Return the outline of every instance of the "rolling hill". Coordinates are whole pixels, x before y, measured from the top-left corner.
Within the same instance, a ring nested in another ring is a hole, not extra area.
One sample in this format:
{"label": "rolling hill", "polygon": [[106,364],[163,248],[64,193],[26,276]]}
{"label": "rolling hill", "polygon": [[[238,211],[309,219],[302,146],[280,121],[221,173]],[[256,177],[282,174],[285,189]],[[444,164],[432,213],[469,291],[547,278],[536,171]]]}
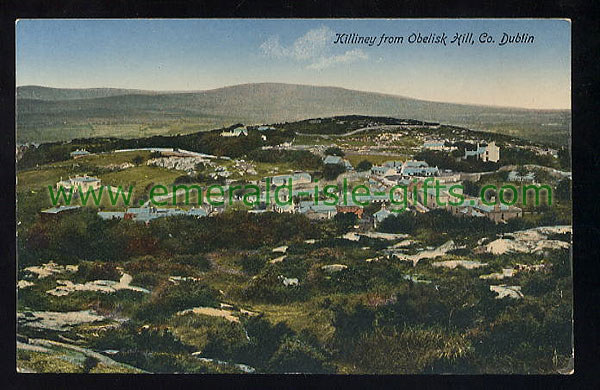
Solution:
{"label": "rolling hill", "polygon": [[546,143],[568,144],[571,113],[565,110],[532,110],[433,102],[392,95],[350,90],[343,88],[271,83],[239,85],[198,92],[160,92],[106,88],[84,89],[62,89],[33,86],[17,87],[17,142],[35,142],[58,141],[97,136],[137,137],[150,135],[186,133],[225,126],[240,122],[248,124],[269,123],[351,114],[408,118],[464,126],[472,129],[496,132]]}
{"label": "rolling hill", "polygon": [[17,88],[17,99],[28,99],[49,101],[72,100],[98,98],[123,95],[136,94],[155,94],[155,92],[149,91],[128,89],[110,88],[89,88],[77,89],[55,88],[36,86],[23,86]]}

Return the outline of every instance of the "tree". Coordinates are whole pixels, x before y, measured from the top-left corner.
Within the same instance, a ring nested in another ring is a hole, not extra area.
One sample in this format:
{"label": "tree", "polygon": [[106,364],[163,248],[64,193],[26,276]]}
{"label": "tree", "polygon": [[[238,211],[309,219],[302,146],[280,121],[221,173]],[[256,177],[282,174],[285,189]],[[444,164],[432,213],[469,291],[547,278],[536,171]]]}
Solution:
{"label": "tree", "polygon": [[279,373],[308,373],[319,374],[332,373],[333,369],[327,363],[327,359],[322,353],[312,346],[298,339],[287,338],[273,355],[269,362],[269,371]]}
{"label": "tree", "polygon": [[451,365],[454,361],[468,357],[471,350],[471,345],[465,337],[455,333],[445,332],[435,328],[427,328],[418,326],[399,328],[376,328],[373,332],[363,335],[356,344],[354,349],[348,354],[359,373],[380,374],[411,374],[429,372],[434,366],[442,364],[446,366]]}
{"label": "tree", "polygon": [[90,371],[98,365],[99,361],[96,357],[87,356],[84,361],[83,364],[83,369],[84,373],[90,373]]}
{"label": "tree", "polygon": [[259,370],[264,371],[273,354],[278,350],[282,342],[288,338],[293,336],[294,332],[283,322],[278,322],[276,325],[263,318],[262,315],[249,317],[245,322],[245,326],[249,342],[245,347],[245,351],[241,351],[236,361],[243,361]]}
{"label": "tree", "polygon": [[338,156],[342,157],[346,154],[338,147],[330,147],[325,150],[325,155]]}
{"label": "tree", "polygon": [[166,318],[178,311],[194,307],[203,306],[213,307],[217,306],[217,300],[219,293],[207,285],[193,281],[183,281],[175,285],[165,285],[154,291],[152,297],[138,308],[134,317],[143,321],[153,321]]}
{"label": "tree", "polygon": [[474,196],[475,197],[479,197],[480,193],[480,188],[478,184],[474,182],[467,180],[463,182],[463,193],[466,195]]}
{"label": "tree", "polygon": [[349,231],[351,227],[355,225],[357,220],[357,215],[353,213],[349,212],[350,213],[337,213],[333,219],[340,234],[343,234]]}
{"label": "tree", "polygon": [[251,256],[245,255],[238,259],[238,263],[242,268],[244,272],[250,275],[255,275],[259,273],[266,263],[265,260],[257,256]]}
{"label": "tree", "polygon": [[523,177],[527,175],[528,173],[528,172],[527,168],[522,165],[519,165],[516,170],[518,176]]}
{"label": "tree", "polygon": [[569,178],[565,178],[558,182],[555,192],[555,196],[557,200],[567,202],[571,200],[571,181]]}
{"label": "tree", "polygon": [[359,171],[366,171],[370,170],[373,165],[370,161],[366,160],[363,160],[357,165],[356,170]]}
{"label": "tree", "polygon": [[135,165],[139,165],[143,163],[144,159],[141,155],[136,155],[132,160],[132,161]]}
{"label": "tree", "polygon": [[570,170],[571,168],[571,158],[570,153],[568,148],[562,147],[564,148],[559,149],[558,152],[558,156],[559,162],[561,169],[566,170]]}
{"label": "tree", "polygon": [[345,169],[344,165],[340,164],[325,164],[323,167],[323,177],[327,180],[335,180],[341,173],[345,172]]}

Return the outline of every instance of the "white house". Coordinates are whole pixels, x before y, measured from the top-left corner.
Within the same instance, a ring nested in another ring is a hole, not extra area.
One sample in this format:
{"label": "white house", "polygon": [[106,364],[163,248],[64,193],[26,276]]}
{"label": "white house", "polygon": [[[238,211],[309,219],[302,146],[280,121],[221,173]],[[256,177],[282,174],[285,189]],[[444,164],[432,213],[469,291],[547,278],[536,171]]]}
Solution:
{"label": "white house", "polygon": [[508,181],[515,182],[534,182],[535,180],[535,173],[533,172],[528,172],[524,175],[520,175],[518,172],[513,170],[514,171],[509,172],[508,176],[507,177]]}
{"label": "white house", "polygon": [[429,140],[424,142],[423,147],[425,149],[437,151],[452,151],[457,149],[457,147],[453,146],[445,146],[446,142],[445,140]]}
{"label": "white house", "polygon": [[400,171],[401,175],[406,177],[418,176],[422,177],[437,176],[439,173],[439,169],[436,167],[431,167],[424,161],[406,161],[403,165]]}
{"label": "white house", "polygon": [[395,168],[393,168],[386,166],[372,166],[371,170],[371,174],[375,176],[380,176],[382,177],[396,174],[397,172]]}
{"label": "white house", "polygon": [[76,150],[71,152],[70,155],[71,157],[75,159],[89,155],[90,155],[90,153],[84,149],[78,149]]}
{"label": "white house", "polygon": [[345,169],[348,170],[354,169],[353,168],[349,161],[339,156],[335,156],[327,155],[323,160],[324,165],[325,164],[331,164],[344,165]]}
{"label": "white house", "polygon": [[82,192],[87,192],[89,188],[96,190],[101,187],[101,180],[95,177],[85,176],[78,176],[64,180],[61,179],[56,185],[56,189],[64,188],[64,190],[69,191],[72,189],[77,190],[81,189]]}
{"label": "white house", "polygon": [[477,149],[473,151],[465,150],[465,159],[472,156],[476,156],[476,158],[481,160],[484,162],[498,162],[500,158],[500,147],[496,146],[495,142],[491,142],[486,145],[481,145],[477,142]]}
{"label": "white house", "polygon": [[301,201],[299,205],[298,212],[301,214],[303,214],[310,219],[315,219],[319,220],[324,219],[329,219],[333,217],[337,214],[337,207],[334,205],[316,204],[312,201]]}
{"label": "white house", "polygon": [[237,128],[236,128],[231,131],[225,131],[221,132],[220,136],[225,137],[237,137],[241,135],[247,136],[248,134],[248,130],[244,127],[239,127]]}
{"label": "white house", "polygon": [[403,162],[401,161],[387,161],[382,165],[385,167],[397,169],[401,169],[402,165],[403,167]]}

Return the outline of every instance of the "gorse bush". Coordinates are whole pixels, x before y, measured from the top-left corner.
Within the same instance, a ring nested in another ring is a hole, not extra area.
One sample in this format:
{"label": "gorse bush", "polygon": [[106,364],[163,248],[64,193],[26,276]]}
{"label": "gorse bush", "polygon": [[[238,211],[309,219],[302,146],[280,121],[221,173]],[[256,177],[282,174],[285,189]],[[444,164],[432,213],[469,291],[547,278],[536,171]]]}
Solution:
{"label": "gorse bush", "polygon": [[202,283],[194,281],[182,281],[175,284],[172,283],[164,284],[154,291],[150,299],[141,305],[139,309],[135,314],[136,319],[155,321],[162,318],[166,318],[179,311],[196,307],[217,307],[219,292]]}
{"label": "gorse bush", "polygon": [[425,373],[432,370],[439,361],[452,361],[463,358],[472,353],[472,348],[467,338],[454,334],[448,334],[444,329],[415,327],[406,327],[402,329],[393,328],[389,329],[376,328],[373,332],[361,336],[350,356],[351,360],[361,373],[382,374],[392,374]]}

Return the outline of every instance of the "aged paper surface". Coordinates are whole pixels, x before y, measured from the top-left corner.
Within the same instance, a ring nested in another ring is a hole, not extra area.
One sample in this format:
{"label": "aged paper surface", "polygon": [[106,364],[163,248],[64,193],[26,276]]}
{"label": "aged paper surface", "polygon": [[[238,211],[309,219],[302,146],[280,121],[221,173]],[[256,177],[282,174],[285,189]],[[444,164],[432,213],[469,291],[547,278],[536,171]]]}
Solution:
{"label": "aged paper surface", "polygon": [[17,370],[22,373],[135,373],[522,374],[569,374],[573,370],[571,244],[571,22],[559,19],[413,20],[250,20],[60,20],[24,19],[17,22],[17,147],[18,285]]}

